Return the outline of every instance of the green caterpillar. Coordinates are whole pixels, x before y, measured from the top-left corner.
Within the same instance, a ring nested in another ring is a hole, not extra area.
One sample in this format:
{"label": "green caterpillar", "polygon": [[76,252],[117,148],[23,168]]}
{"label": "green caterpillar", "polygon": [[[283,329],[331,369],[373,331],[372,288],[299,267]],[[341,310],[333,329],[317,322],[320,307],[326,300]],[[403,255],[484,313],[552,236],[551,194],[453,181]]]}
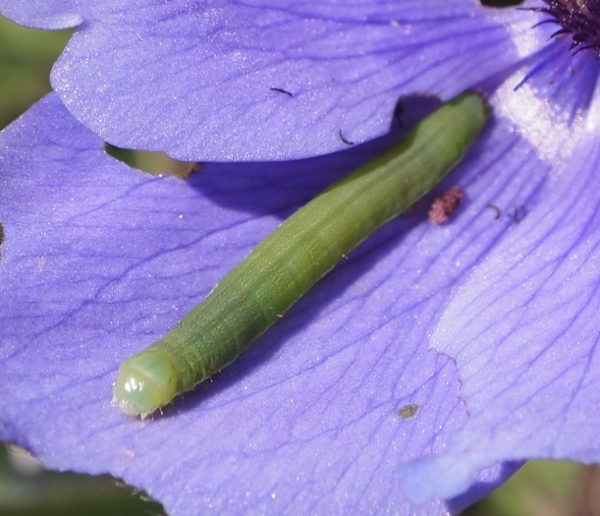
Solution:
{"label": "green caterpillar", "polygon": [[385,153],[333,184],[286,220],[251,252],[241,263],[222,279],[204,301],[193,309],[163,338],[124,362],[120,367],[118,378],[114,386],[114,399],[124,414],[143,418],[171,402],[177,394],[185,392],[230,364],[345,256],[379,227],[399,214],[434,187],[462,158],[481,132],[489,114],[488,105],[478,94],[467,92],[446,103],[419,124],[407,137]]}

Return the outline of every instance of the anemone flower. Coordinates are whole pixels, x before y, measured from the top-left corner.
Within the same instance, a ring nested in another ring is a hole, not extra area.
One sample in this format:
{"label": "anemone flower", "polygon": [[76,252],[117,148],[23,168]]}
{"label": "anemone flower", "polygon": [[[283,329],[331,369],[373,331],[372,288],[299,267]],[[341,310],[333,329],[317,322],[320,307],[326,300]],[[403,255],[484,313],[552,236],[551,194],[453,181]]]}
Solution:
{"label": "anemone flower", "polygon": [[[50,468],[113,474],[159,498],[171,515],[215,513],[274,514],[444,513],[457,510],[493,488],[527,458],[563,458],[592,462],[600,460],[596,341],[599,270],[597,207],[599,143],[595,126],[598,2],[566,0],[524,5],[530,10],[494,10],[470,0],[362,0],[341,8],[338,1],[152,2],[45,1],[1,2],[0,12],[21,24],[47,29],[79,27],[51,74],[54,91],[0,134],[0,221],[2,225],[0,312],[0,438],[25,446]],[[111,404],[111,386],[121,361],[158,338],[192,307],[283,218],[335,178],[382,151],[416,116],[426,94],[445,99],[471,87],[488,94],[495,116],[466,159],[439,190],[458,183],[467,199],[449,225],[430,226],[419,213],[387,224],[322,281],[237,362],[151,420],[126,419]],[[123,147],[164,151],[178,159],[214,160],[184,182],[171,177],[147,177],[105,154],[104,140]],[[402,103],[401,128],[373,141],[389,129],[398,97],[412,97]]]}

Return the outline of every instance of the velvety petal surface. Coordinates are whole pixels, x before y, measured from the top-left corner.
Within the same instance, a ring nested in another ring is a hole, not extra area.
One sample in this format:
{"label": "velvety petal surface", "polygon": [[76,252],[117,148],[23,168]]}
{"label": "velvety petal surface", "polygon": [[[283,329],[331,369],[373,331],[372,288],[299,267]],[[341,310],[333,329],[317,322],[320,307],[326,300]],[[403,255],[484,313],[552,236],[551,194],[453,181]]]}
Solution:
{"label": "velvety petal surface", "polygon": [[118,0],[54,2],[0,0],[0,12],[16,21],[44,29],[78,25],[78,29],[52,72],[52,85],[72,114],[108,142],[121,147],[160,151],[182,160],[284,160],[327,153],[348,147],[346,142],[360,143],[388,132],[398,98],[415,93],[433,93],[445,100],[510,67],[542,46],[547,32],[528,30],[538,17],[534,13],[484,8],[477,0],[359,0],[342,5],[336,0],[313,0],[300,3],[288,0],[253,0],[239,3],[229,0],[155,2],[148,0],[122,2]]}
{"label": "velvety petal surface", "polygon": [[0,0],[0,12],[6,17],[19,24],[35,28],[50,30],[57,30],[76,27],[84,21],[81,16],[83,3],[77,0],[28,0],[25,2],[14,2],[10,0]]}
{"label": "velvety petal surface", "polygon": [[[238,361],[212,380],[179,399],[160,417],[143,421],[126,418],[111,404],[111,389],[119,362],[159,338],[285,216],[345,170],[352,169],[387,144],[383,140],[326,157],[283,164],[210,164],[186,183],[170,177],[149,178],[106,156],[100,141],[71,118],[57,98],[51,95],[3,132],[0,139],[0,221],[4,229],[0,270],[0,438],[24,445],[50,467],[96,473],[109,472],[143,488],[163,503],[171,515],[205,513],[281,514],[292,507],[296,513],[336,514],[375,512],[441,514],[474,501],[513,471],[515,466],[499,461],[482,464],[467,495],[448,503],[436,498],[416,507],[401,491],[399,471],[402,464],[440,454],[468,420],[454,361],[429,349],[430,335],[458,286],[488,251],[518,227],[509,207],[524,204],[543,182],[546,171],[532,149],[508,127],[492,124],[465,163],[437,193],[457,182],[468,198],[449,226],[433,226],[426,221],[427,200],[415,215],[389,223],[319,284]],[[417,489],[424,494],[435,477]]]}
{"label": "velvety petal surface", "polygon": [[[405,489],[418,501],[426,498],[420,474],[429,488],[428,496],[451,496],[462,491],[480,467],[501,457],[505,460],[532,458],[568,459],[588,463],[600,462],[600,441],[597,430],[600,424],[598,384],[600,375],[600,365],[597,347],[600,335],[597,319],[600,302],[600,217],[599,213],[600,169],[600,135],[597,121],[600,104],[595,93],[600,66],[595,55],[582,53],[567,63],[557,54],[517,92],[500,91],[496,97],[497,111],[517,121],[528,120],[522,131],[545,161],[555,164],[547,180],[522,206],[514,205],[521,222],[486,258],[454,297],[437,326],[431,341],[433,347],[456,361],[461,384],[461,394],[470,417],[440,457],[414,464],[406,469]],[[566,71],[573,71],[571,81],[555,81]]]}

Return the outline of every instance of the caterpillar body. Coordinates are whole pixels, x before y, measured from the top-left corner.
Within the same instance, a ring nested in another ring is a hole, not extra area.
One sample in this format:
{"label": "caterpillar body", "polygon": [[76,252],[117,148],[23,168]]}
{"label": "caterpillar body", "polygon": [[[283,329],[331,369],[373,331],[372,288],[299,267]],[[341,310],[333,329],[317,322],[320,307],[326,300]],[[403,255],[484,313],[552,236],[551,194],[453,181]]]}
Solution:
{"label": "caterpillar body", "polygon": [[178,324],[161,339],[127,360],[120,366],[117,380],[114,386],[114,399],[124,414],[144,417],[171,402],[176,395],[187,391],[233,362],[243,351],[282,316],[290,307],[345,256],[384,223],[397,216],[434,187],[462,158],[481,132],[489,114],[488,105],[477,93],[467,92],[444,104],[414,128],[407,137],[386,152],[333,184],[287,219],[252,251],[241,263],[224,277],[202,303],[193,308]]}

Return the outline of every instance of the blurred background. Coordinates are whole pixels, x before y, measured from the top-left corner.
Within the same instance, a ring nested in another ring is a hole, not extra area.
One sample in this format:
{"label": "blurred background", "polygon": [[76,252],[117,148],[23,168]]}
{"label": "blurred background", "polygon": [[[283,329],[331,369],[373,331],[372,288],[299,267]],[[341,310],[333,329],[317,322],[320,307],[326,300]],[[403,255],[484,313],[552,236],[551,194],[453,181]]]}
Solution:
{"label": "blurred background", "polygon": [[[164,514],[162,506],[148,498],[144,493],[129,487],[114,477],[81,475],[70,472],[60,473],[47,471],[24,450],[6,443],[0,443],[0,516],[65,515],[98,516],[102,515],[155,516]],[[495,493],[465,511],[463,516],[600,516],[600,468],[596,466],[584,466],[567,462],[530,461]],[[0,16],[0,128],[4,127],[19,116],[51,89],[48,78],[52,65],[68,41],[72,31],[49,32],[34,30],[18,26]],[[174,161],[159,153],[142,153],[108,147],[109,153],[134,167],[152,173],[165,172],[184,175],[190,170],[191,164]],[[488,0],[487,5],[518,4],[520,0]]]}

